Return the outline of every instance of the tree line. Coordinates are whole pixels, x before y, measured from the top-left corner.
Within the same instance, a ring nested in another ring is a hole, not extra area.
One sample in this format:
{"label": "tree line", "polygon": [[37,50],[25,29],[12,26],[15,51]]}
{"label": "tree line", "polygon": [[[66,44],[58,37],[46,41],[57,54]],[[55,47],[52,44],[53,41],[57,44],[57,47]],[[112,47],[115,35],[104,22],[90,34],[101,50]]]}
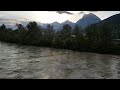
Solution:
{"label": "tree line", "polygon": [[[84,30],[80,27],[77,25],[73,28],[69,25],[67,24],[62,26],[61,30],[54,30],[53,25],[52,27],[49,23],[47,26],[47,28],[43,28],[35,22],[29,22],[25,27],[21,24],[16,24],[17,28],[17,29],[14,30],[10,28],[6,28],[6,27],[4,24],[0,26],[0,41],[11,43],[15,43],[19,44],[30,45],[46,47],[50,47],[64,49],[68,49],[80,51],[101,52],[99,53],[111,53],[120,54],[120,52],[119,45],[115,45],[112,41],[113,38],[116,38],[116,33],[113,33],[113,26],[109,24],[104,24],[100,26],[98,26],[94,24],[89,26]],[[120,36],[120,34],[119,34],[117,38],[119,38]]]}

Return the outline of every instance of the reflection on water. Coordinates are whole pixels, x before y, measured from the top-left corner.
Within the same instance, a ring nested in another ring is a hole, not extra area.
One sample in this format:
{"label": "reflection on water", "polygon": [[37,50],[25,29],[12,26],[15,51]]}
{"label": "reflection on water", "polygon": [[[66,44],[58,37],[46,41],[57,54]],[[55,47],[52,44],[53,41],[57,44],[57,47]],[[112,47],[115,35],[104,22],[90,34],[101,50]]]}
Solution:
{"label": "reflection on water", "polygon": [[77,52],[69,50],[64,50],[48,48],[38,47],[28,46],[24,46],[12,44],[9,44],[0,42],[0,78],[3,79],[3,78],[8,79],[32,79],[111,79],[116,79],[120,78],[120,56],[118,55],[108,55],[93,53],[81,52]]}

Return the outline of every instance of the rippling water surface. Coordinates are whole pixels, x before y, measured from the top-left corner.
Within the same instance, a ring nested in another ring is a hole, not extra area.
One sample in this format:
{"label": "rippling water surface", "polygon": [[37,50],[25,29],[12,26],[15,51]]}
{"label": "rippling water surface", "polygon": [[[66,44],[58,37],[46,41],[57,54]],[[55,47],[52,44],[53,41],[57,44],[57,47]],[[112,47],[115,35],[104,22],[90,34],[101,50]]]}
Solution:
{"label": "rippling water surface", "polygon": [[120,56],[118,55],[107,55],[94,53],[80,52],[73,51],[69,50],[64,50],[48,48],[39,47],[27,46],[18,45],[5,43],[0,42],[0,78],[3,79],[116,79],[120,78]]}

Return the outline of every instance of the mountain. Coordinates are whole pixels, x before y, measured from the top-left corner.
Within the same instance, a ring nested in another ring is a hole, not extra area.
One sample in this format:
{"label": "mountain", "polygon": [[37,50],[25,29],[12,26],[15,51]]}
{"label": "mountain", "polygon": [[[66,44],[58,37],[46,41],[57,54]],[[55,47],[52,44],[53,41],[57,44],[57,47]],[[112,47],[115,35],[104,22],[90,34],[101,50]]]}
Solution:
{"label": "mountain", "polygon": [[14,27],[16,23],[18,23],[20,22],[15,19],[6,19],[0,18],[0,25],[4,24],[9,28],[13,27],[13,25]]}
{"label": "mountain", "polygon": [[[61,29],[63,25],[68,24],[73,28],[74,28],[75,24],[76,23],[71,22],[67,20],[68,21],[66,21],[62,23],[56,22],[58,21],[51,23],[49,23],[52,27],[53,26],[54,29],[57,30]],[[46,28],[48,24],[48,23],[44,23],[46,24],[41,24],[42,29],[43,28]]]}
{"label": "mountain", "polygon": [[0,25],[5,24],[7,28],[17,29],[15,28],[17,28],[16,25],[18,23],[24,25],[22,26],[26,26],[29,22],[29,21],[22,19],[8,19],[0,18]]}
{"label": "mountain", "polygon": [[62,25],[61,24],[57,22],[54,22],[49,25],[52,25],[55,30],[59,30],[60,29]]}
{"label": "mountain", "polygon": [[[16,29],[17,27],[16,26],[17,22],[18,24],[22,24],[23,26],[27,26],[25,25],[30,24],[28,23],[32,21],[28,20],[20,19],[8,19],[0,18],[0,25],[5,24],[7,28],[8,28]],[[49,24],[51,25],[55,28],[53,29],[59,29],[61,26],[61,24],[57,22],[54,22]],[[47,25],[50,23],[45,23],[37,22],[38,24],[39,25],[43,28],[47,28]]]}
{"label": "mountain", "polygon": [[105,23],[107,23],[115,25],[120,24],[120,14],[115,14],[117,15],[114,15],[108,18],[103,20],[98,23],[97,24],[97,25],[101,25]]}
{"label": "mountain", "polygon": [[76,22],[76,24],[83,28],[87,27],[89,25],[97,23],[101,21],[101,19],[99,17],[92,13],[88,13],[90,14],[84,14],[82,18]]}
{"label": "mountain", "polygon": [[73,29],[76,24],[77,23],[74,23],[68,20],[64,21],[66,22],[61,23],[62,26],[66,24],[69,24]]}

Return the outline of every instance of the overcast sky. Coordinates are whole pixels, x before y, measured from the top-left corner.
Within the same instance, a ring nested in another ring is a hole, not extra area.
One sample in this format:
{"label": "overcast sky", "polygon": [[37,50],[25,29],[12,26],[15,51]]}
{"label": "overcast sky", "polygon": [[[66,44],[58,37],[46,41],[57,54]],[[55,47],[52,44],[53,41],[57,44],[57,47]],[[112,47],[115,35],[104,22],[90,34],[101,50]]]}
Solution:
{"label": "overcast sky", "polygon": [[75,22],[81,18],[84,14],[86,14],[90,13],[90,12],[95,14],[102,19],[102,20],[111,16],[115,14],[116,14],[120,13],[120,11],[0,11],[0,18],[11,19],[26,19],[30,20],[37,21],[44,23],[51,23],[56,21],[61,23],[62,22],[66,21],[67,20],[71,20],[69,21]]}

